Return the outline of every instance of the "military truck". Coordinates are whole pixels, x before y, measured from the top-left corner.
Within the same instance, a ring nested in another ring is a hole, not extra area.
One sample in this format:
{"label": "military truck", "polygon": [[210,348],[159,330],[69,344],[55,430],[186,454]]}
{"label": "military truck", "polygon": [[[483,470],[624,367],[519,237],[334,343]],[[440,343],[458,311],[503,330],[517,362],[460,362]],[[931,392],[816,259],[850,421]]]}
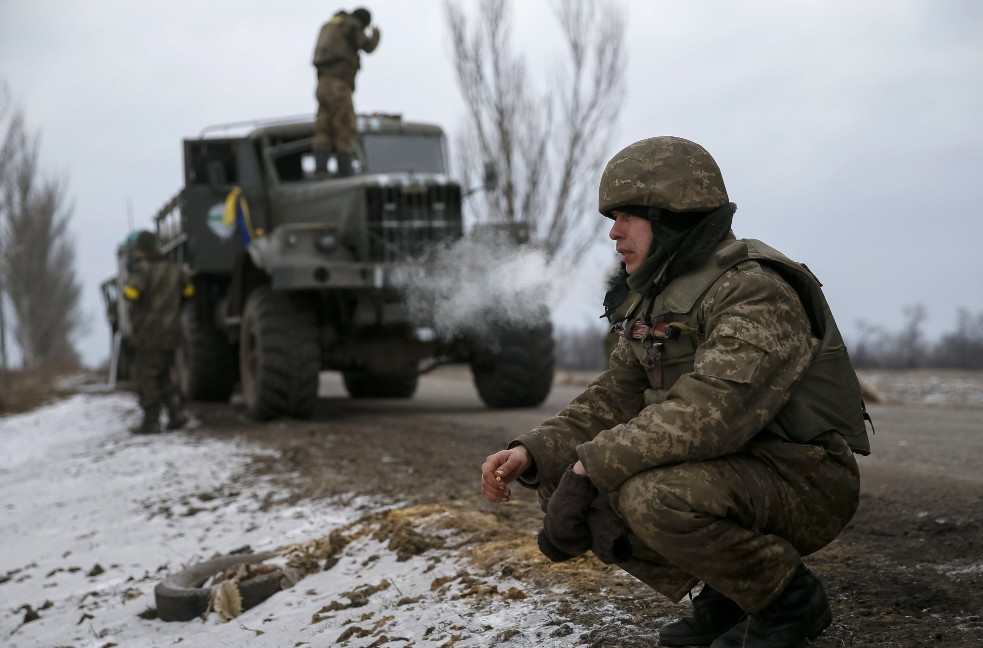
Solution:
{"label": "military truck", "polygon": [[[184,186],[153,218],[164,254],[189,268],[196,292],[183,308],[184,345],[177,360],[180,387],[190,399],[220,401],[228,399],[238,383],[248,412],[260,419],[309,416],[314,408],[321,370],[339,371],[351,397],[411,398],[420,374],[444,363],[468,363],[480,398],[492,408],[531,407],[543,402],[551,389],[554,362],[552,329],[547,308],[538,305],[540,316],[524,323],[509,322],[490,303],[478,318],[494,325],[492,334],[466,329],[442,333],[423,303],[415,303],[406,286],[439,272],[454,272],[453,264],[436,253],[467,237],[462,218],[463,187],[449,176],[445,135],[438,126],[407,121],[396,115],[359,115],[355,175],[343,178],[316,172],[312,150],[313,120],[282,120],[207,129],[198,137],[184,140]],[[528,231],[510,230],[514,245],[528,245]]]}

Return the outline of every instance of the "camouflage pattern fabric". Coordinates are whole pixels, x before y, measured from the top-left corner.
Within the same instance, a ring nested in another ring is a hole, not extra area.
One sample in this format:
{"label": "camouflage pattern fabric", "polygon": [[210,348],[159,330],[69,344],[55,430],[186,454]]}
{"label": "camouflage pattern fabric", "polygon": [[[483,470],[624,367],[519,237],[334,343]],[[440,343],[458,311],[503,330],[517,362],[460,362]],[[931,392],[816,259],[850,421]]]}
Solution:
{"label": "camouflage pattern fabric", "polygon": [[157,422],[162,404],[172,418],[182,409],[181,396],[171,377],[175,356],[175,350],[149,346],[137,346],[134,350],[135,370],[140,399],[140,405],[144,412],[145,419]]}
{"label": "camouflage pattern fabric", "polygon": [[124,294],[128,301],[132,330],[131,341],[134,347],[152,347],[164,349],[174,349],[179,345],[181,337],[181,326],[180,321],[182,296],[189,290],[188,279],[181,266],[157,255],[148,259],[139,259],[131,266],[124,288]]}
{"label": "camouflage pattern fabric", "polygon": [[352,96],[352,89],[346,82],[328,75],[324,75],[319,78],[316,91],[318,106],[312,147],[316,150],[354,154],[357,135],[357,125]]}
{"label": "camouflage pattern fabric", "polygon": [[347,84],[352,92],[355,90],[355,79],[360,66],[360,50],[371,54],[379,44],[379,31],[374,31],[371,35],[367,35],[361,22],[344,11],[337,13],[321,27],[316,44],[312,61],[314,66],[318,69],[318,77],[329,76]]}
{"label": "camouflage pattern fabric", "polygon": [[747,444],[740,452],[712,460],[686,463],[644,471],[630,478],[616,493],[617,509],[634,534],[634,546],[642,545],[622,567],[672,600],[680,599],[701,579],[752,613],[767,607],[787,586],[804,556],[815,552],[835,539],[854,515],[859,501],[859,474],[856,462],[843,437],[832,431],[805,445],[765,437]]}
{"label": "camouflage pattern fabric", "polygon": [[700,145],[682,138],[665,136],[646,139],[633,143],[615,155],[603,171],[599,187],[599,212],[608,217],[611,211],[620,206],[635,205],[665,209],[677,212],[706,211],[719,208],[730,201],[718,166],[710,154]]}
{"label": "camouflage pattern fabric", "polygon": [[[854,514],[860,485],[855,460],[843,437],[836,432],[820,435],[805,443],[792,443],[764,429],[783,409],[813,361],[820,345],[797,293],[778,273],[755,260],[731,265],[712,253],[703,266],[674,280],[655,299],[637,297],[630,314],[651,312],[663,325],[680,317],[682,333],[670,343],[656,344],[651,337],[622,337],[610,358],[609,367],[560,413],[511,443],[526,445],[536,466],[521,477],[522,482],[548,496],[569,464],[581,460],[595,486],[612,497],[639,547],[623,568],[677,601],[700,579],[732,598],[749,612],[765,607],[790,579],[803,555],[830,542]],[[732,234],[716,248],[720,253],[735,246]],[[708,289],[701,282],[701,272],[715,277]]]}

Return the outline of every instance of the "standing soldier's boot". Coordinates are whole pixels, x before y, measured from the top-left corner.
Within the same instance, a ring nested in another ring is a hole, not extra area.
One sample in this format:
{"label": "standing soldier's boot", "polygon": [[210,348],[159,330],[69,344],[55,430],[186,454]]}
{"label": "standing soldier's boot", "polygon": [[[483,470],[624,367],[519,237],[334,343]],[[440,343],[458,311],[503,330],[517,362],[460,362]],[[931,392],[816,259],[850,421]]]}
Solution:
{"label": "standing soldier's boot", "polygon": [[166,430],[177,430],[183,428],[188,422],[188,415],[181,409],[176,409],[168,412],[168,421],[166,425]]}
{"label": "standing soldier's boot", "polygon": [[711,644],[711,648],[800,648],[806,640],[818,637],[832,622],[832,614],[823,583],[814,572],[801,565],[790,583],[777,600],[763,610],[749,615],[746,621],[738,624]]}
{"label": "standing soldier's boot", "polygon": [[177,393],[176,389],[172,389],[166,398],[165,403],[167,414],[167,419],[166,430],[177,430],[182,428],[188,423],[188,416],[184,410],[181,395]]}
{"label": "standing soldier's boot", "polygon": [[693,612],[691,616],[687,616],[662,626],[659,631],[659,644],[665,646],[709,646],[712,642],[737,624],[746,614],[736,603],[708,585],[704,585],[703,589],[693,600]]}
{"label": "standing soldier's boot", "polygon": [[337,170],[337,177],[347,177],[353,175],[354,172],[352,163],[353,161],[353,155],[350,153],[344,153],[340,152],[336,154]]}
{"label": "standing soldier's boot", "polygon": [[327,175],[328,171],[328,163],[330,156],[330,152],[325,150],[318,149],[314,150],[315,168],[315,173],[319,175]]}
{"label": "standing soldier's boot", "polygon": [[152,434],[161,432],[159,421],[159,410],[144,410],[144,417],[140,425],[129,429],[134,434]]}

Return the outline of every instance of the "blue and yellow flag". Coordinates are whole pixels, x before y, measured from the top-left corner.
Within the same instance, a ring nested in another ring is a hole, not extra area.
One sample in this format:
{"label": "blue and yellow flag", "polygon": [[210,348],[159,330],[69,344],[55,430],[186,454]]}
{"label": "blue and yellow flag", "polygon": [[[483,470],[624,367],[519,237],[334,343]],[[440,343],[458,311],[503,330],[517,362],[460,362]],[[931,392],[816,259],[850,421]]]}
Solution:
{"label": "blue and yellow flag", "polygon": [[239,232],[242,239],[243,246],[248,246],[251,241],[256,235],[252,225],[248,203],[240,188],[235,186],[227,197],[225,203],[225,209],[223,217],[223,225],[229,227],[234,223]]}

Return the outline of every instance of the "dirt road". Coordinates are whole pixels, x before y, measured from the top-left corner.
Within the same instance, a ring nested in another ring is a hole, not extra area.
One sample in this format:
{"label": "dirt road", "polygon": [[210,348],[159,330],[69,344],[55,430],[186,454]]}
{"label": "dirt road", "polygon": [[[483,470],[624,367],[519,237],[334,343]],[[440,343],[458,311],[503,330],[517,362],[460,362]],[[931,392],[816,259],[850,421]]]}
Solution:
{"label": "dirt road", "polygon": [[[534,533],[542,519],[532,493],[521,492],[510,505],[491,505],[478,497],[478,469],[485,456],[564,406],[583,387],[582,378],[556,388],[542,408],[504,412],[484,409],[465,373],[439,372],[424,378],[414,400],[350,400],[332,374],[324,374],[318,410],[310,421],[249,422],[234,406],[196,405],[201,434],[224,437],[244,434],[275,453],[258,456],[245,474],[274,476],[281,494],[267,503],[271,508],[304,498],[332,497],[355,492],[412,504],[438,502],[462,517],[461,527],[470,525],[477,541],[499,540],[500,554],[481,557],[486,568],[522,578],[529,589],[563,601],[563,614],[597,629],[585,637],[571,637],[571,645],[635,647],[656,645],[657,628],[669,617],[685,612],[690,603],[671,604],[619,571],[588,558],[552,566],[535,551]],[[863,490],[860,508],[853,522],[837,541],[808,560],[825,579],[834,608],[834,624],[813,646],[941,646],[978,647],[983,641],[983,410],[896,406],[870,407],[876,429],[871,457],[861,459]],[[558,633],[563,631],[563,619],[557,619]]]}

